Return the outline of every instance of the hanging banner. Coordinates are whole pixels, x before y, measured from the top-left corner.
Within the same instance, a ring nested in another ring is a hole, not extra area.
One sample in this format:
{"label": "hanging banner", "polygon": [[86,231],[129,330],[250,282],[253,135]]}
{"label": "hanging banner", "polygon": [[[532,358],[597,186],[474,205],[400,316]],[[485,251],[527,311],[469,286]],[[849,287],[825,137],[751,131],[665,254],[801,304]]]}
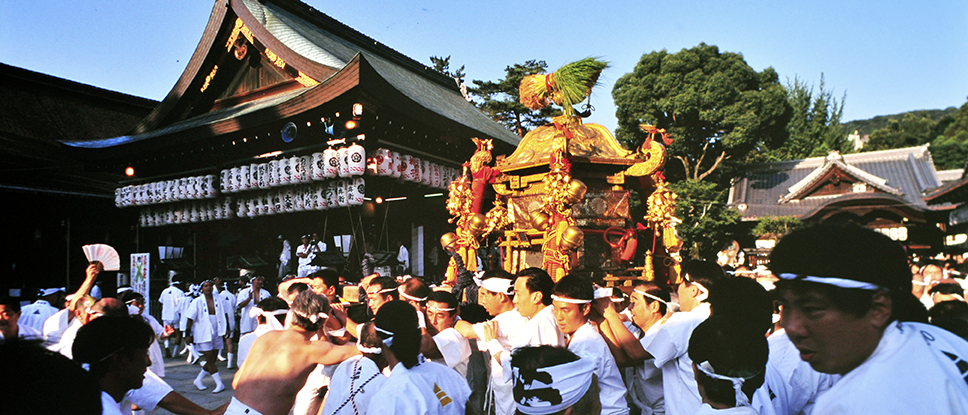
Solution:
{"label": "hanging banner", "polygon": [[150,314],[150,305],[151,303],[149,295],[150,267],[150,253],[132,253],[130,263],[130,281],[132,289],[136,292],[142,294],[145,299],[145,309],[144,313]]}

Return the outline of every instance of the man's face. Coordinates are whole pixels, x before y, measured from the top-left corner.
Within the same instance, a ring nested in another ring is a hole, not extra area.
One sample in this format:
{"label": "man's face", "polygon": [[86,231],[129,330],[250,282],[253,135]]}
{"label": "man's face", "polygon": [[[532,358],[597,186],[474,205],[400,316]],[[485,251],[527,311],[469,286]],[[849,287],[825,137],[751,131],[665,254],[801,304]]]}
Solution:
{"label": "man's face", "polygon": [[5,305],[0,304],[0,333],[4,333],[4,336],[9,338],[8,334],[12,334],[18,327],[18,320],[20,316],[21,312],[14,312]]}
{"label": "man's face", "polygon": [[310,239],[305,237],[304,236],[301,240],[302,244],[305,245],[309,245]]}
{"label": "man's face", "polygon": [[700,286],[684,280],[677,288],[678,297],[681,310],[686,312],[690,311],[698,306],[699,302],[697,298],[701,293]]}
{"label": "man's face", "polygon": [[925,279],[925,282],[932,286],[944,278],[944,274],[943,269],[936,265],[928,265],[923,268],[921,272]]}
{"label": "man's face", "polygon": [[800,358],[819,372],[833,374],[844,374],[854,369],[866,360],[875,349],[883,333],[872,325],[870,319],[871,312],[859,317],[837,309],[834,303],[826,296],[816,291],[806,290],[797,293],[789,289],[780,291],[778,301],[780,305],[780,323],[794,345],[800,352]]}
{"label": "man's face", "polygon": [[553,303],[554,313],[557,324],[562,333],[569,335],[573,334],[574,332],[588,321],[588,315],[591,308],[590,303],[584,304],[576,304],[554,300]]}
{"label": "man's face", "polygon": [[319,238],[317,233],[313,233],[312,236],[312,241],[315,241],[313,242],[319,241]]}
{"label": "man's face", "polygon": [[211,295],[213,291],[213,284],[207,281],[202,284],[201,288],[200,288],[202,293],[207,295]]}
{"label": "man's face", "polygon": [[451,327],[454,323],[456,315],[456,310],[447,311],[443,310],[449,308],[448,304],[446,303],[434,301],[428,301],[426,312],[428,321],[433,328],[438,332],[439,332]]}
{"label": "man's face", "polygon": [[223,282],[222,278],[218,277],[213,280],[214,287],[221,287],[223,286]]}
{"label": "man's face", "polygon": [[372,284],[366,289],[366,295],[368,299],[369,307],[374,315],[376,314],[381,306],[390,300],[391,296],[384,294],[379,293],[383,289],[380,285]]}
{"label": "man's face", "polygon": [[491,316],[495,316],[501,313],[504,296],[504,294],[492,292],[483,288],[478,291],[479,304],[482,305]]}
{"label": "man's face", "polygon": [[332,293],[333,289],[326,284],[322,278],[313,278],[311,285],[311,289],[317,294],[329,297]]}
{"label": "man's face", "polygon": [[262,277],[258,277],[252,280],[252,286],[253,290],[260,289],[261,289],[264,283],[264,279]]}
{"label": "man's face", "polygon": [[633,323],[644,330],[647,330],[657,320],[662,317],[658,312],[657,303],[654,302],[655,305],[648,303],[643,295],[635,291],[630,294],[630,299],[629,310],[632,316]]}
{"label": "man's face", "polygon": [[124,386],[130,389],[137,389],[142,387],[144,379],[144,375],[147,369],[151,364],[148,354],[148,348],[140,348],[132,350],[130,354],[121,355],[119,360],[121,364],[121,372],[120,377]]}
{"label": "man's face", "polygon": [[533,296],[531,291],[529,291],[526,285],[527,277],[520,277],[515,280],[513,302],[520,314],[525,317],[532,317],[539,311],[537,303],[541,300],[535,301],[534,297],[538,296]]}

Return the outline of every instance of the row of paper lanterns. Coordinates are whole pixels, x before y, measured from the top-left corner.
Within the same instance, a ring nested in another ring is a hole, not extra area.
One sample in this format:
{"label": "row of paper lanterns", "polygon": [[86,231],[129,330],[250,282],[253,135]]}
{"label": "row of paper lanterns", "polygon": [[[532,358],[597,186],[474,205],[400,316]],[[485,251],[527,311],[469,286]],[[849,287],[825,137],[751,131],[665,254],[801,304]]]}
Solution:
{"label": "row of paper lanterns", "polygon": [[237,198],[237,202],[233,206],[231,197],[225,197],[215,201],[204,201],[143,208],[141,214],[140,222],[143,227],[148,227],[187,223],[202,222],[240,217],[254,217],[308,211],[318,211],[336,208],[363,205],[365,190],[365,180],[361,176],[353,179],[344,179],[274,190],[255,192]]}
{"label": "row of paper lanterns", "polygon": [[346,178],[364,175],[366,168],[366,159],[363,147],[356,143],[339,149],[328,148],[322,152],[305,155],[234,167],[220,171],[220,189],[222,193],[233,193],[259,189],[264,190],[276,187],[321,181],[337,177]]}
{"label": "row of paper lanterns", "polygon": [[383,148],[379,148],[372,153],[369,160],[369,167],[370,173],[381,176],[398,178],[405,181],[423,184],[434,188],[447,189],[451,181],[456,180],[462,174],[462,170],[441,165],[422,159]]}
{"label": "row of paper lanterns", "polygon": [[218,196],[215,186],[215,175],[205,175],[203,176],[195,176],[121,187],[115,189],[115,203],[117,207],[139,206],[190,200],[212,199]]}

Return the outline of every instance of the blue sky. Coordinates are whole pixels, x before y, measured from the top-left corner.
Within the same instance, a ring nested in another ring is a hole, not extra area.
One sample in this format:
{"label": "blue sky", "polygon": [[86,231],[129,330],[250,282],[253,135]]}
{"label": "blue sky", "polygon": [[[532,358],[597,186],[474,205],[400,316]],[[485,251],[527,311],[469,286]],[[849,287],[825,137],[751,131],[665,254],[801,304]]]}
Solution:
{"label": "blue sky", "polygon": [[[674,52],[705,42],[726,51],[742,53],[750,66],[759,71],[772,65],[783,81],[795,77],[816,85],[824,72],[827,87],[838,97],[846,92],[845,121],[918,109],[943,108],[965,104],[968,89],[968,1],[942,0],[919,3],[895,1],[694,1],[503,1],[337,1],[309,0],[310,5],[365,34],[429,66],[429,56],[450,56],[453,66],[465,65],[469,80],[496,80],[504,76],[504,67],[530,59],[546,60],[551,71],[566,63],[589,56],[599,56],[610,63],[592,97],[597,110],[590,120],[614,130],[616,124],[610,90],[615,80],[632,69],[643,54],[664,49]],[[0,0],[0,62],[116,91],[161,100],[178,79],[198,43],[214,3],[206,0],[74,0],[70,1]]]}

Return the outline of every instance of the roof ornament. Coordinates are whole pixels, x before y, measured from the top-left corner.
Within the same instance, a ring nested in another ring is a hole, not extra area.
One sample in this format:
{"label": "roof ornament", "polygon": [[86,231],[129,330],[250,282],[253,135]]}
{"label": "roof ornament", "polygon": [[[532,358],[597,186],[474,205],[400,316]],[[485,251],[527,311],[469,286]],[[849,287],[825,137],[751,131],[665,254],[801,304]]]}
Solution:
{"label": "roof ornament", "polygon": [[837,161],[844,162],[844,158],[842,154],[837,150],[831,150],[826,157],[826,162]]}

